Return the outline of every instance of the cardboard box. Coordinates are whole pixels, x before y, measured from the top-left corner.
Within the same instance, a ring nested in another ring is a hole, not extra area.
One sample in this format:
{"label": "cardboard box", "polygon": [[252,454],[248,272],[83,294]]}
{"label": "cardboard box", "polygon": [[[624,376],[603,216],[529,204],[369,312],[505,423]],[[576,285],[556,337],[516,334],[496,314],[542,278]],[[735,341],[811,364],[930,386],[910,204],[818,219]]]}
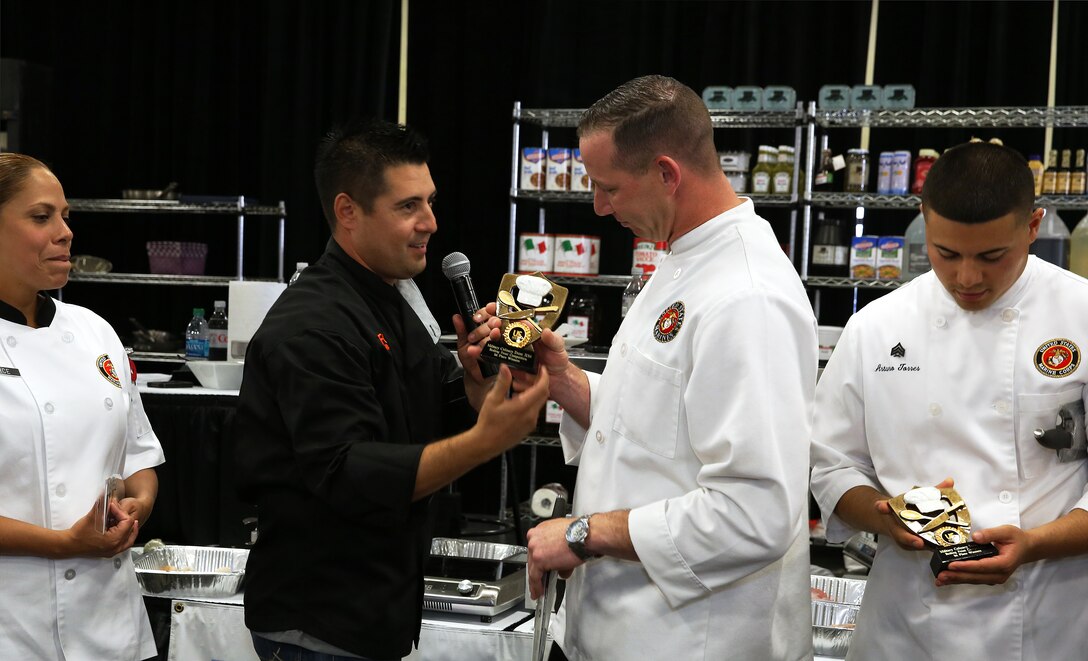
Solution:
{"label": "cardboard box", "polygon": [[877,242],[876,261],[877,278],[881,280],[898,280],[902,277],[904,254],[904,236],[885,236],[879,238]]}
{"label": "cardboard box", "polygon": [[571,168],[571,148],[549,148],[547,156],[547,173],[545,189],[551,191],[565,191],[570,190]]}
{"label": "cardboard box", "polygon": [[544,186],[545,166],[546,157],[543,149],[538,147],[531,147],[521,149],[521,159],[519,189],[524,190],[543,190]]}
{"label": "cardboard box", "polygon": [[879,237],[867,235],[858,237],[853,237],[851,244],[850,263],[850,277],[857,279],[876,279],[877,246]]}

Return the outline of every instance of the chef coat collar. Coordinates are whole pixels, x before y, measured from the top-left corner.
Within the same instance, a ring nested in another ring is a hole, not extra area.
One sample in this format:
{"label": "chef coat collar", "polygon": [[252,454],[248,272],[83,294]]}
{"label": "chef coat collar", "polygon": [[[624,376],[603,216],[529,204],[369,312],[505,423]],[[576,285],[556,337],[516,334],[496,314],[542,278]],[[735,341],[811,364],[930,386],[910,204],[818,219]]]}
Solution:
{"label": "chef coat collar", "polygon": [[[51,325],[56,313],[56,305],[52,298],[39,291],[35,323],[38,328],[42,328]],[[22,312],[4,301],[0,300],[0,318],[9,322],[28,326],[28,320]]]}
{"label": "chef coat collar", "polygon": [[670,244],[671,254],[676,255],[689,251],[704,242],[707,238],[720,231],[722,227],[739,221],[746,217],[754,216],[754,204],[750,198],[741,198],[743,202],[706,221],[677,239]]}

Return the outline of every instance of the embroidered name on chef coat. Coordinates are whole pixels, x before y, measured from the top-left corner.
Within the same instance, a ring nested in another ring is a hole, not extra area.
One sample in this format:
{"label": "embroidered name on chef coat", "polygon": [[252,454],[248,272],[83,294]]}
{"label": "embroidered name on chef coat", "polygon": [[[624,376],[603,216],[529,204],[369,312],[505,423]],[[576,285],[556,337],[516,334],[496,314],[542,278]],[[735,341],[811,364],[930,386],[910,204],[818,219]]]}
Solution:
{"label": "embroidered name on chef coat", "polygon": [[1079,367],[1080,359],[1080,352],[1076,344],[1066,338],[1055,338],[1043,343],[1035,352],[1034,361],[1035,367],[1041,374],[1053,378],[1061,378],[1073,373]]}
{"label": "embroidered name on chef coat", "polygon": [[102,354],[97,358],[96,362],[99,373],[108,381],[120,390],[121,384],[112,361],[107,354]]}
{"label": "embroidered name on chef coat", "polygon": [[22,376],[20,372],[17,368],[11,367],[0,367],[0,376],[12,376],[17,377]]}
{"label": "embroidered name on chef coat", "polygon": [[669,342],[676,337],[683,323],[685,311],[685,307],[683,302],[678,300],[665,309],[655,324],[653,332],[655,340],[661,343],[665,343]]}

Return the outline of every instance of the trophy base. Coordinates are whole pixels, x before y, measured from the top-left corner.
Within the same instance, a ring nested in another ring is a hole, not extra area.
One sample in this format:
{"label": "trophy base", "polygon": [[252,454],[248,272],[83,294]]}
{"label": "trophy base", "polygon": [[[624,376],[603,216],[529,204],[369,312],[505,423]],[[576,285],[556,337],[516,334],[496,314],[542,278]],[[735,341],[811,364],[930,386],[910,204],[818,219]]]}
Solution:
{"label": "trophy base", "polygon": [[536,374],[537,369],[535,352],[530,348],[520,348],[512,347],[501,342],[490,341],[484,345],[481,359],[492,364],[507,364],[510,368]]}
{"label": "trophy base", "polygon": [[946,547],[942,547],[935,550],[930,562],[931,569],[935,577],[942,571],[947,569],[949,564],[959,561],[967,561],[978,560],[999,555],[996,547],[991,544],[978,544],[974,542],[967,543]]}

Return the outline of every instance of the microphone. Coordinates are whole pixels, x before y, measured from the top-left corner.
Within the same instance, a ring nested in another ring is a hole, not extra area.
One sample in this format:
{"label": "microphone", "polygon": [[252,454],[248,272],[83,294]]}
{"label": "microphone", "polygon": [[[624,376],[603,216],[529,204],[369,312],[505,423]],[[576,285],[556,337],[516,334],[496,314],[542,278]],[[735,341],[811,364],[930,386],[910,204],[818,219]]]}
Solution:
{"label": "microphone", "polygon": [[[481,308],[477,299],[470,276],[470,263],[467,256],[460,252],[454,252],[447,255],[442,262],[442,271],[451,284],[458,310],[466,327],[466,331],[471,330],[472,318],[473,314]],[[494,365],[481,360],[477,362],[484,377],[495,376],[498,372]]]}

